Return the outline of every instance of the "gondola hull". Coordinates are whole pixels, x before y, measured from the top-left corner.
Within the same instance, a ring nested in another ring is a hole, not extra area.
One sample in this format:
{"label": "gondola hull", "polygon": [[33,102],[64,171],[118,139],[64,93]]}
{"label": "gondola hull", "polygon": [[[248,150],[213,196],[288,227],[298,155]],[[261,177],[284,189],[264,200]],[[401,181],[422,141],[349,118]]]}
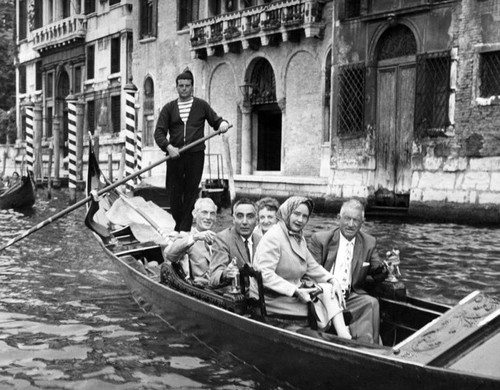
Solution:
{"label": "gondola hull", "polygon": [[20,181],[21,182],[8,189],[0,195],[0,209],[23,209],[32,207],[35,202],[35,193],[33,184],[29,172],[27,176],[22,176]]}
{"label": "gondola hull", "polygon": [[256,367],[266,375],[290,384],[295,387],[306,389],[344,388],[349,389],[454,389],[500,389],[500,378],[473,375],[441,368],[425,366],[404,361],[386,349],[370,348],[366,346],[357,347],[351,343],[339,341],[334,343],[272,326],[228,311],[188,296],[151,279],[124,262],[106,247],[101,240],[97,237],[109,258],[115,265],[138,303],[145,309],[158,315],[179,331],[196,337],[218,351],[229,351],[245,362]]}

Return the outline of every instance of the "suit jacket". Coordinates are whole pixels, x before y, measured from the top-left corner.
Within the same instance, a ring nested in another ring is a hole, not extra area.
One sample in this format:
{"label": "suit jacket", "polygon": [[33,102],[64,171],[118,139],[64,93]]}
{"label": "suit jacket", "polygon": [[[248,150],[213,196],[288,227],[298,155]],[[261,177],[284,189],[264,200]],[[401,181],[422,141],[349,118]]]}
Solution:
{"label": "suit jacket", "polygon": [[[376,245],[376,239],[372,236],[366,233],[360,231],[356,236],[351,269],[352,274],[351,279],[351,289],[357,293],[366,294],[364,286],[367,279],[375,275],[380,276],[385,267],[377,252]],[[312,235],[309,244],[309,249],[316,261],[324,267],[327,271],[331,271],[334,267],[339,247],[340,235],[340,230],[337,228],[332,230],[317,232]]]}
{"label": "suit jacket", "polygon": [[181,262],[184,270],[192,279],[199,278],[207,278],[211,256],[209,249],[204,241],[198,241],[190,242],[190,237],[199,230],[194,228],[189,232],[181,232],[170,245],[165,252],[166,259],[172,262]]}
{"label": "suit jacket", "polygon": [[[222,274],[234,257],[236,257],[238,268],[242,268],[245,263],[252,264],[252,261],[248,257],[245,244],[242,238],[232,226],[218,233],[215,238],[213,246],[213,251],[209,270],[210,284],[212,287],[216,287],[231,283],[229,282],[221,283]],[[253,246],[252,250],[254,254],[261,237],[259,234],[254,232],[251,237],[252,237]]]}

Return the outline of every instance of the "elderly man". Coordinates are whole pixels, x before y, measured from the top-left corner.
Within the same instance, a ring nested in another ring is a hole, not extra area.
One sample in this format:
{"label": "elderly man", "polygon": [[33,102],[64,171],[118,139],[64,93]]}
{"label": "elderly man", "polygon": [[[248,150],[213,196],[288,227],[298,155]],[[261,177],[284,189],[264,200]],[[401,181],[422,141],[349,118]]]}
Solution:
{"label": "elderly man", "polygon": [[349,327],[353,338],[372,343],[379,343],[379,307],[378,300],[367,293],[363,286],[369,277],[381,282],[386,276],[387,272],[384,263],[379,257],[376,248],[376,240],[372,235],[359,231],[364,221],[364,206],[359,200],[351,199],[343,204],[338,217],[339,227],[333,230],[314,233],[311,237],[309,248],[313,256],[326,270],[331,272],[340,284],[345,298],[347,308],[353,316]]}
{"label": "elderly man", "polygon": [[213,287],[220,287],[229,285],[238,274],[238,271],[245,263],[252,264],[253,255],[261,237],[259,233],[253,233],[257,222],[257,208],[254,202],[244,198],[237,201],[233,207],[233,225],[217,234],[214,242],[212,259],[210,265],[210,285]]}
{"label": "elderly man", "polygon": [[182,232],[178,234],[170,245],[165,249],[165,258],[173,263],[181,262],[184,270],[188,278],[199,284],[208,285],[208,273],[210,261],[212,254],[212,245],[216,234],[211,230],[216,220],[217,207],[211,198],[200,198],[195,203],[192,213],[195,224],[192,228],[190,232]]}

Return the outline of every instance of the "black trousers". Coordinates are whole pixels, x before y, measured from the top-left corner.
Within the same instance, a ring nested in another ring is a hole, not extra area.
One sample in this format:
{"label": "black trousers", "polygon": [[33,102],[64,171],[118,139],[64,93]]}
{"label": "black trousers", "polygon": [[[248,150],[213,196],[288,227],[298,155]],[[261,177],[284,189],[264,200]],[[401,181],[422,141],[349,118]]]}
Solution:
{"label": "black trousers", "polygon": [[170,209],[173,217],[176,223],[175,231],[190,231],[192,226],[193,219],[192,212],[195,203],[199,195],[199,186],[203,172],[204,162],[204,150],[197,152],[181,154],[179,158],[167,160],[167,165],[166,186],[170,199]]}

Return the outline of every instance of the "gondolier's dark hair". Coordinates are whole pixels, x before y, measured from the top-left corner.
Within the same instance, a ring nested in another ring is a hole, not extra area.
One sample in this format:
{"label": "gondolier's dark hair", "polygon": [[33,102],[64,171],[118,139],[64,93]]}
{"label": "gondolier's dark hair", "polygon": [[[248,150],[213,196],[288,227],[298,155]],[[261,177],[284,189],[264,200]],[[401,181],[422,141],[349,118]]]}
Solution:
{"label": "gondolier's dark hair", "polygon": [[176,77],[176,85],[177,85],[179,80],[191,80],[193,87],[194,85],[194,77],[191,71],[190,70],[186,70],[184,71]]}
{"label": "gondolier's dark hair", "polygon": [[248,198],[239,198],[241,199],[236,199],[232,206],[231,210],[231,214],[233,214],[235,208],[241,204],[249,204],[253,206],[256,212],[257,212],[257,207],[256,203],[252,200]]}

